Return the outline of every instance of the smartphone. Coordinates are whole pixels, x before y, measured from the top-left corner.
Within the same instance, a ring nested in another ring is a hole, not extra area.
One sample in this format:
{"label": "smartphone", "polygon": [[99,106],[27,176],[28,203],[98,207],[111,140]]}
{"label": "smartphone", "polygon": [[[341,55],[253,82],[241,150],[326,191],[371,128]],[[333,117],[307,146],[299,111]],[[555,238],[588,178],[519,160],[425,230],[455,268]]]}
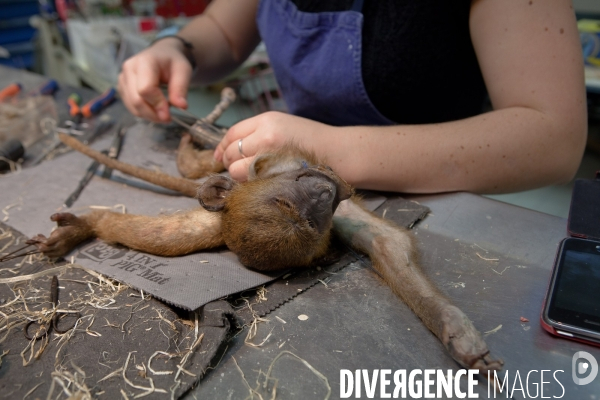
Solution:
{"label": "smartphone", "polygon": [[600,241],[575,238],[566,238],[560,244],[555,261],[554,269],[546,297],[541,319],[542,327],[552,334],[594,345],[600,346]]}

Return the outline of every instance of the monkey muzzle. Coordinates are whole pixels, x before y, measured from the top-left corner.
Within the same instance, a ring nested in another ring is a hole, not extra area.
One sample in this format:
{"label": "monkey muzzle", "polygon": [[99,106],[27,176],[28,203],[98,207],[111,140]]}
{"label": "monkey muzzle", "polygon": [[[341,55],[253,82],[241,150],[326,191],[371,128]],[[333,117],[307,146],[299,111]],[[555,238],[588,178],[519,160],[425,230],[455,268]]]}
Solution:
{"label": "monkey muzzle", "polygon": [[301,183],[303,187],[302,194],[303,200],[297,203],[302,205],[300,215],[310,223],[318,232],[322,233],[330,228],[330,222],[335,211],[340,202],[350,197],[352,193],[351,187],[328,167],[320,166],[311,167],[297,172],[296,181]]}

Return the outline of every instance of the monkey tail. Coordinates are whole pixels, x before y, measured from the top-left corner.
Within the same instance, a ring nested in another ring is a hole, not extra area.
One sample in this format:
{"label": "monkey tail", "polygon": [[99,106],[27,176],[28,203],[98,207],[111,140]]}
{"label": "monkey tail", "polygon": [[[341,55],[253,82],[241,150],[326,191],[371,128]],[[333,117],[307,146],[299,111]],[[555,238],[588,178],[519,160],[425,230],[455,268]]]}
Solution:
{"label": "monkey tail", "polygon": [[90,148],[89,146],[85,145],[76,139],[64,133],[58,133],[58,136],[63,143],[77,151],[82,153],[108,167],[159,186],[176,191],[194,199],[197,195],[198,184],[194,181],[169,175],[158,171],[153,171],[116,160]]}

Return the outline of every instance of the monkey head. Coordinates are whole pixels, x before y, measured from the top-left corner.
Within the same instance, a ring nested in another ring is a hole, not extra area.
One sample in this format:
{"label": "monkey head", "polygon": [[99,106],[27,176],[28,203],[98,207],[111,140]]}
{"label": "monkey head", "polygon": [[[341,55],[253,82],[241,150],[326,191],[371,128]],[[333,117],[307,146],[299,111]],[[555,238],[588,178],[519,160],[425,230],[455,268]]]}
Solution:
{"label": "monkey head", "polygon": [[328,167],[313,162],[312,157],[295,149],[288,154],[280,152],[257,157],[251,167],[250,180],[244,183],[238,183],[225,176],[212,176],[199,188],[198,197],[200,204],[208,211],[222,212],[222,232],[224,240],[230,250],[237,254],[241,262],[248,267],[260,270],[271,270],[307,266],[314,260],[325,255],[328,248],[333,215],[339,203],[352,195],[352,188]]}

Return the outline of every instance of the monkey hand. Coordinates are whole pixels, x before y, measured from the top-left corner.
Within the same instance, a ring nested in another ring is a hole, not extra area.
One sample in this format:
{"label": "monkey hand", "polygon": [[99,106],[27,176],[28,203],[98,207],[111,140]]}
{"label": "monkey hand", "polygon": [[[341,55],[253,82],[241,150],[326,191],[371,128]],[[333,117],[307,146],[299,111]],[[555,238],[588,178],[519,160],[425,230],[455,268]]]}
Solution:
{"label": "monkey hand", "polygon": [[441,341],[447,349],[452,357],[462,366],[469,369],[477,369],[484,375],[486,371],[501,370],[504,362],[500,360],[495,360],[490,356],[489,351],[479,332],[477,331],[468,318],[460,309],[447,303],[441,311]]}
{"label": "monkey hand", "polygon": [[192,138],[190,134],[187,133],[182,136],[178,150],[177,157],[177,166],[178,170],[182,176],[188,179],[198,179],[213,173],[218,173],[223,171],[224,167],[222,163],[215,160],[213,156],[213,150],[196,150],[192,142]]}
{"label": "monkey hand", "polygon": [[[233,179],[245,182],[248,178],[249,167],[257,154],[278,149],[288,143],[292,142],[309,150],[313,149],[319,144],[319,140],[330,126],[307,119],[279,112],[270,111],[242,121],[231,127],[215,150],[214,156],[217,161],[222,161]],[[242,146],[238,144],[242,139]]]}
{"label": "monkey hand", "polygon": [[86,221],[69,213],[56,213],[49,218],[58,224],[47,239],[43,234],[39,234],[27,241],[27,244],[35,245],[42,253],[51,258],[57,258],[65,255],[78,244],[94,235],[92,228]]}

